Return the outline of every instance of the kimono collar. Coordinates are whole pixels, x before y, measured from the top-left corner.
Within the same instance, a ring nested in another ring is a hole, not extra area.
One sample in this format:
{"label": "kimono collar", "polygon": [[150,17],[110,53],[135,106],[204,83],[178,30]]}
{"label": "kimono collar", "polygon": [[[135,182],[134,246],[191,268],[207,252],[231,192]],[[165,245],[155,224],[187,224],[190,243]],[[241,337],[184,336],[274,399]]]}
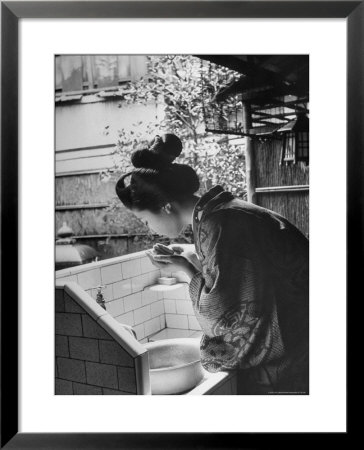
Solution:
{"label": "kimono collar", "polygon": [[193,216],[194,220],[199,220],[198,214],[202,211],[207,212],[209,211],[219,204],[224,203],[233,199],[234,199],[233,194],[228,191],[225,191],[221,185],[216,185],[204,194],[201,197],[196,204],[194,209]]}

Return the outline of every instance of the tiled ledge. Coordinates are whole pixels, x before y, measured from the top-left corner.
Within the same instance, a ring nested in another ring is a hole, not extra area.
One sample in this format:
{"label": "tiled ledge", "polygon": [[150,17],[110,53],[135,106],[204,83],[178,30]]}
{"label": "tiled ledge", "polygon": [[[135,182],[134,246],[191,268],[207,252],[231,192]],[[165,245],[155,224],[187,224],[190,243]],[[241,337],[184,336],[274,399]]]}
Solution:
{"label": "tiled ledge", "polygon": [[236,376],[235,372],[220,372],[212,373],[205,371],[205,375],[202,381],[194,388],[190,391],[185,394],[186,395],[232,395],[236,394]]}
{"label": "tiled ledge", "polygon": [[144,288],[144,291],[148,291],[161,292],[166,292],[173,291],[182,287],[186,286],[188,283],[184,282],[177,282],[177,283],[170,285],[161,284],[157,284],[149,285]]}
{"label": "tiled ledge", "polygon": [[64,288],[65,292],[69,294],[77,303],[80,306],[106,331],[126,350],[129,355],[135,358],[147,352],[143,345],[138,342],[130,333],[105,310],[98,304],[75,282],[65,283]]}
{"label": "tiled ledge", "polygon": [[56,278],[60,278],[66,276],[88,271],[90,270],[108,266],[113,265],[135,259],[146,258],[145,251],[141,251],[139,252],[131,253],[129,254],[107,259],[68,268],[56,271]]}
{"label": "tiled ledge", "polygon": [[[70,275],[76,274],[90,270],[108,266],[117,264],[123,262],[125,262],[136,259],[141,259],[146,257],[145,250],[137,252],[131,253],[117,257],[115,257],[90,263],[72,267],[56,271],[56,278],[64,277]],[[191,244],[174,244],[180,246],[186,249],[193,249],[195,245]],[[179,274],[179,272],[176,273]]]}

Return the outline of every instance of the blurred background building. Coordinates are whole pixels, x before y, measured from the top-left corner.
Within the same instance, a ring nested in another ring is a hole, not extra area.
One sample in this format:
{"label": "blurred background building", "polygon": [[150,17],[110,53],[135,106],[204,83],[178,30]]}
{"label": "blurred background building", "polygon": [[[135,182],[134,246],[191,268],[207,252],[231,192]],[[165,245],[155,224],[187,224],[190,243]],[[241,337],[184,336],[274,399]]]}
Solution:
{"label": "blurred background building", "polygon": [[121,215],[122,221],[116,224],[113,218],[114,214],[108,210],[111,200],[115,197],[114,182],[103,179],[100,175],[115,167],[115,152],[120,130],[131,130],[137,125],[142,134],[147,123],[159,123],[163,112],[155,101],[151,101],[146,105],[137,104],[127,105],[123,99],[128,92],[128,86],[147,74],[146,56],[86,55],[60,55],[55,57],[55,124],[56,210],[56,232],[66,223],[71,228],[77,241],[91,245],[98,253],[100,258],[115,256],[140,249],[138,234],[144,235],[147,231],[139,221],[125,209]]}

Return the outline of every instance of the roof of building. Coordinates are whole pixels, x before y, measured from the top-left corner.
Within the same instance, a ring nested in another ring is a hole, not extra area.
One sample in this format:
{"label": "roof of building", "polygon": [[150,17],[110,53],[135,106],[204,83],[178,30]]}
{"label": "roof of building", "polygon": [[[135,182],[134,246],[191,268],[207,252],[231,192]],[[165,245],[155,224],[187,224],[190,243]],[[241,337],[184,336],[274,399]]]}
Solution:
{"label": "roof of building", "polygon": [[200,58],[228,68],[242,74],[239,79],[227,85],[222,85],[213,100],[217,104],[234,95],[240,94],[240,100],[250,105],[252,116],[252,128],[244,131],[256,133],[273,131],[291,120],[298,111],[308,113],[309,91],[309,55],[198,55]]}

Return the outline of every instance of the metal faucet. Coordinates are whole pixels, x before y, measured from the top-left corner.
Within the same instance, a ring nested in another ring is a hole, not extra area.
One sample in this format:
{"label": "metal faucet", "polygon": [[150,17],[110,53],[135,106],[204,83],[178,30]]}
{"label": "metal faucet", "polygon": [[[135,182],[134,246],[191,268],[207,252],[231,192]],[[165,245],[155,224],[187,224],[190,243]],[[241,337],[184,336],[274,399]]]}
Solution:
{"label": "metal faucet", "polygon": [[104,285],[100,285],[96,287],[98,291],[97,292],[96,301],[102,308],[106,310],[105,302],[102,291],[105,287]]}
{"label": "metal faucet", "polygon": [[[104,285],[98,285],[100,286],[96,286],[97,292],[96,301],[102,308],[106,310],[105,302],[102,291],[106,286]],[[124,329],[128,332],[136,339],[137,339],[137,336],[135,330],[130,326],[125,324],[121,324]]]}

